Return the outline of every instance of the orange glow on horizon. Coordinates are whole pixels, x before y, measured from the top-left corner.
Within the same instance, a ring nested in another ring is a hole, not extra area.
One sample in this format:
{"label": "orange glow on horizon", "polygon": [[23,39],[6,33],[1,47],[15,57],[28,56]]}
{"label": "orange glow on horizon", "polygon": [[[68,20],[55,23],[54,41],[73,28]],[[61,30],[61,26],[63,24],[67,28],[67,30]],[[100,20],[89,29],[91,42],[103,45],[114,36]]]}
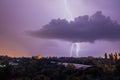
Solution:
{"label": "orange glow on horizon", "polygon": [[36,59],[42,59],[42,57],[43,56],[40,55],[36,56]]}
{"label": "orange glow on horizon", "polygon": [[31,56],[27,53],[29,52],[24,51],[20,50],[22,51],[15,51],[7,50],[5,51],[0,51],[0,55],[3,56],[16,57],[29,57]]}
{"label": "orange glow on horizon", "polygon": [[24,55],[20,54],[22,55],[15,53],[2,53],[4,54],[0,54],[0,56],[4,56],[13,57],[30,57],[30,55],[25,55],[27,54]]}

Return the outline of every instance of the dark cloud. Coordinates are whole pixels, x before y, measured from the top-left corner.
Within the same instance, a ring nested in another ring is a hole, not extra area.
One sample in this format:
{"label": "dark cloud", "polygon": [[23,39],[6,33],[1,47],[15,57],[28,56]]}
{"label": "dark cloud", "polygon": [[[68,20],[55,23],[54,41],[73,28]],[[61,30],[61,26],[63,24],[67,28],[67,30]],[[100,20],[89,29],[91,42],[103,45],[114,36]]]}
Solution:
{"label": "dark cloud", "polygon": [[103,13],[99,11],[97,12],[91,16],[89,17],[88,15],[82,16],[80,16],[74,19],[74,21],[68,22],[67,20],[63,19],[55,19],[53,20],[48,24],[44,26],[39,30],[31,32],[30,34],[33,36],[34,36],[47,39],[53,39],[64,40],[74,42],[93,42],[97,40],[102,40],[115,41],[120,40],[120,26],[117,22],[110,19],[111,18],[107,16],[107,17],[102,14]]}

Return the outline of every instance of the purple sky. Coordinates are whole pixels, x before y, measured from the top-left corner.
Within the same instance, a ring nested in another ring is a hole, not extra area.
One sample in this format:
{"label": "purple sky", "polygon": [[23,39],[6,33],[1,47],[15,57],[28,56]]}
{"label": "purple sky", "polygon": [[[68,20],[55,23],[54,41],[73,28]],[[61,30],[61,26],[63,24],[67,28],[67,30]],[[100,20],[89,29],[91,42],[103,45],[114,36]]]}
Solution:
{"label": "purple sky", "polygon": [[[41,54],[43,56],[69,56],[71,44],[71,42],[66,41],[43,39],[32,37],[26,34],[26,31],[34,30],[38,30],[44,25],[48,24],[51,20],[52,19],[58,19],[58,18],[70,20],[71,18],[70,13],[74,19],[74,17],[76,17],[86,15],[92,15],[98,11],[102,11],[103,14],[107,16],[110,16],[112,20],[117,20],[119,24],[120,22],[120,11],[119,7],[120,0],[68,0],[67,3],[67,8],[66,10],[65,0],[0,0],[0,47],[0,51],[2,55],[7,54],[8,54],[11,56],[29,56]],[[97,41],[94,43],[90,43],[86,42],[80,43],[80,49],[79,56],[104,56],[102,55],[106,52],[119,52],[120,44],[120,42],[119,41],[115,42],[103,41]]]}

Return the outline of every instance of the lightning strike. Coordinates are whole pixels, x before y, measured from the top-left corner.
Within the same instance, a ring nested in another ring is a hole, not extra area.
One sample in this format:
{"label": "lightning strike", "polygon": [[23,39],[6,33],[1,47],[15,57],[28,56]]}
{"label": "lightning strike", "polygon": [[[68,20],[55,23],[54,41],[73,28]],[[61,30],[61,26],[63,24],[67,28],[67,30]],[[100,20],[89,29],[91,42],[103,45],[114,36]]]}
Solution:
{"label": "lightning strike", "polygon": [[66,11],[68,14],[70,18],[70,20],[73,20],[73,16],[69,8],[68,1],[69,0],[64,0],[64,3]]}
{"label": "lightning strike", "polygon": [[[79,56],[79,52],[80,48],[79,43],[72,43],[70,53],[70,57],[74,56],[73,55],[74,50],[77,58]],[[68,0],[64,0],[64,3],[66,11],[68,14],[70,18],[70,20],[73,20],[74,19],[72,13],[70,9],[69,10]]]}
{"label": "lightning strike", "polygon": [[75,57],[79,57],[79,52],[80,48],[79,43],[72,43],[70,52],[70,56],[71,58],[74,54],[72,53],[75,53]]}
{"label": "lightning strike", "polygon": [[80,56],[79,55],[79,51],[80,49],[79,43],[75,43],[76,45],[76,57]]}

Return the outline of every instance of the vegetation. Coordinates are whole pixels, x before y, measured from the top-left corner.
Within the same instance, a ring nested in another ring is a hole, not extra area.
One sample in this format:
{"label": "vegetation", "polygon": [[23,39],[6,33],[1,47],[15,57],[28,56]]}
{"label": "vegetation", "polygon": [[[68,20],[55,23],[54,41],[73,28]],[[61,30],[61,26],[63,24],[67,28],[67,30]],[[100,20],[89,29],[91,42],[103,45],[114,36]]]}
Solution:
{"label": "vegetation", "polygon": [[[0,80],[120,80],[120,75],[119,77],[120,71],[120,60],[113,60],[98,58],[71,58],[73,57],[69,58],[63,57],[59,58],[55,57],[43,58],[39,60],[32,58],[13,58],[5,57],[1,56],[0,59],[0,63],[1,65],[5,65],[7,66],[0,67]],[[82,64],[88,64],[93,66],[85,69],[76,69],[73,63]],[[61,64],[58,65],[59,62],[65,63],[64,62],[70,63],[66,66],[65,66]],[[18,63],[18,65],[16,65],[8,64],[11,62]]]}

